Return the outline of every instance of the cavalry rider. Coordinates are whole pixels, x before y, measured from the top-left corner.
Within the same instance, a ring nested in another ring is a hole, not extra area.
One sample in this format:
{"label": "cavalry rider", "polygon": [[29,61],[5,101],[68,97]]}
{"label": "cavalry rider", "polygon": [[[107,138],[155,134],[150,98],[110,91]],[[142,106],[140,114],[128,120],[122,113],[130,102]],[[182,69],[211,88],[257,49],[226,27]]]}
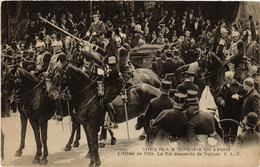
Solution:
{"label": "cavalry rider", "polygon": [[[94,12],[92,16],[94,22],[92,22],[86,34],[86,37],[92,36],[92,39],[95,38],[98,44],[101,40],[101,38],[100,37],[106,33],[106,27],[103,21],[99,20],[100,16],[99,12],[98,10]],[[91,43],[91,38],[90,41]]]}
{"label": "cavalry rider", "polygon": [[118,57],[119,61],[118,59],[119,70],[122,74],[122,76],[125,82],[129,82],[127,81],[129,80],[131,76],[129,76],[130,70],[130,68],[128,64],[128,52],[126,48],[122,45],[122,41],[120,36],[115,36],[116,44],[118,52]]}
{"label": "cavalry rider", "polygon": [[[220,119],[230,118],[235,120],[239,122],[240,120],[242,108],[243,100],[243,88],[241,84],[237,81],[234,78],[234,72],[232,71],[228,71],[226,72],[225,73],[225,82],[221,85],[216,98],[216,103],[218,106],[220,117]],[[238,125],[228,122],[223,122],[222,127],[224,131],[225,134],[231,131],[231,135],[235,136],[234,137],[232,142],[234,142],[236,136]]]}
{"label": "cavalry rider", "polygon": [[46,71],[49,65],[50,60],[51,58],[51,54],[45,50],[45,43],[42,41],[37,41],[36,46],[35,44],[36,54],[36,67],[35,71],[31,71],[33,72],[35,76],[39,76],[41,73]]}
{"label": "cavalry rider", "polygon": [[55,70],[55,68],[56,70],[59,64],[58,62],[58,58],[59,56],[63,56],[66,54],[64,53],[63,52],[61,48],[62,48],[61,43],[55,40],[52,44],[51,46],[53,51],[53,54],[50,60],[50,62],[47,70],[44,74],[44,76],[48,76],[50,80],[46,80],[46,86],[48,93],[50,90],[50,86],[51,86],[50,82],[52,82],[52,77],[54,76],[52,76]]}
{"label": "cavalry rider", "polygon": [[[163,110],[167,109],[171,109],[173,106],[173,101],[169,96],[169,91],[171,88],[171,83],[172,82],[163,80],[162,82],[161,91],[161,95],[158,97],[151,99],[146,109],[144,116],[144,126],[145,130],[149,133],[148,131],[149,131],[150,124],[150,120],[155,119]],[[149,136],[147,139],[149,144]]]}
{"label": "cavalry rider", "polygon": [[194,72],[190,71],[185,71],[185,78],[184,82],[179,85],[178,85],[176,89],[180,92],[184,94],[187,94],[187,91],[190,90],[194,90],[199,92],[199,87],[195,84],[193,83],[195,75],[197,75]]}
{"label": "cavalry rider", "polygon": [[177,139],[185,136],[186,128],[186,118],[183,112],[184,110],[186,95],[181,93],[175,93],[174,96],[173,104],[173,108],[171,109],[163,110],[156,118],[156,119],[151,121],[151,136],[149,137],[153,138],[155,137],[153,144],[157,145],[168,145],[169,138],[169,134],[171,138],[172,137],[177,138]]}
{"label": "cavalry rider", "polygon": [[234,78],[241,83],[242,83],[244,79],[248,76],[249,72],[249,65],[246,57],[245,56],[245,50],[244,43],[243,41],[239,41],[237,45],[237,47],[238,53],[233,56],[229,59],[226,59],[233,64],[234,64],[234,69],[229,69],[235,71],[235,75]]}
{"label": "cavalry rider", "polygon": [[119,95],[121,91],[125,86],[125,82],[120,71],[119,70],[119,65],[118,63],[119,59],[118,52],[116,44],[116,41],[113,33],[112,33],[110,38],[106,52],[106,56],[104,60],[104,63],[108,65],[108,74],[104,79],[105,89],[105,93],[103,98],[104,106],[105,110],[109,113],[110,118],[112,122],[112,128],[118,128],[117,124],[116,113],[114,108],[112,104],[112,101]]}
{"label": "cavalry rider", "polygon": [[216,35],[215,35],[213,51],[214,52],[222,59],[224,58],[224,52],[223,54],[224,48],[226,45],[226,39],[228,35],[228,31],[227,31],[225,22],[223,21],[219,21],[218,23],[219,25],[217,29],[216,30]]}

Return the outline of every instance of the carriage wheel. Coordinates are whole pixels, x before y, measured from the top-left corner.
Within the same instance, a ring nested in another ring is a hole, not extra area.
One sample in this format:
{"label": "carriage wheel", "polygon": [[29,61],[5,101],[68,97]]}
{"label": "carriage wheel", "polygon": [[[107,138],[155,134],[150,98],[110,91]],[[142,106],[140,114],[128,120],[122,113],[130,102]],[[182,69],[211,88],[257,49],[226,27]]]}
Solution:
{"label": "carriage wheel", "polygon": [[[232,134],[231,129],[231,128],[227,131],[229,132],[224,132],[223,139],[225,143],[228,147],[231,147],[233,145],[233,141],[235,141],[236,137],[236,135]],[[230,122],[235,125],[237,125],[241,127],[242,129],[242,125],[237,121],[233,119],[227,118],[225,119],[223,119],[219,121],[219,123],[221,126],[222,128],[223,123]]]}

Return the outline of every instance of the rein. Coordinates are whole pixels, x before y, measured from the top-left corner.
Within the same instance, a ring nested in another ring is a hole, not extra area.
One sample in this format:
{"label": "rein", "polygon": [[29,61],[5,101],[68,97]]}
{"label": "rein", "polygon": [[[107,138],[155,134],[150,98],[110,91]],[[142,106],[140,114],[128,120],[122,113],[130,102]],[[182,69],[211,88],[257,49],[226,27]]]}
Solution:
{"label": "rein", "polygon": [[84,92],[85,91],[96,82],[99,76],[97,76],[94,80],[93,79],[89,85],[88,85],[83,89],[79,92],[71,95],[71,96],[75,96],[80,94]]}

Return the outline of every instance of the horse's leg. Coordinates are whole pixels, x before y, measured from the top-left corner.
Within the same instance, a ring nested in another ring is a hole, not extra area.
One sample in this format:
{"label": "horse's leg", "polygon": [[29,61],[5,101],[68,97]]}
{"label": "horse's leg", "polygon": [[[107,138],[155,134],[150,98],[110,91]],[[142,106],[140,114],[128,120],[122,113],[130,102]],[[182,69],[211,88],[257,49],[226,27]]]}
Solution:
{"label": "horse's leg", "polygon": [[114,134],[112,130],[110,129],[108,129],[109,132],[111,136],[111,145],[115,145],[116,141],[116,137],[115,139]]}
{"label": "horse's leg", "polygon": [[144,129],[142,133],[138,138],[138,140],[144,140],[146,137]]}
{"label": "horse's leg", "polygon": [[77,129],[76,125],[75,124],[76,121],[74,117],[71,115],[72,124],[71,127],[72,125],[72,130],[71,135],[67,144],[66,145],[64,150],[66,151],[70,151],[72,147],[71,145],[72,145],[75,133]]}
{"label": "horse's leg", "polygon": [[36,151],[35,157],[33,161],[34,164],[38,164],[40,162],[40,158],[42,154],[41,147],[42,149],[42,146],[40,136],[40,132],[39,125],[38,123],[33,121],[29,119],[34,132],[36,143],[37,149],[37,153]]}
{"label": "horse's leg", "polygon": [[22,154],[22,150],[24,149],[25,145],[25,137],[26,133],[27,123],[28,118],[23,114],[21,112],[20,116],[21,124],[21,137],[20,146],[19,148],[16,152],[15,156],[21,156]]}
{"label": "horse's leg", "polygon": [[43,153],[43,157],[40,163],[42,165],[47,165],[48,160],[47,159],[48,154],[47,141],[47,134],[48,124],[48,120],[46,121],[40,126],[41,130],[41,138],[43,145],[44,152]]}
{"label": "horse's leg", "polygon": [[81,128],[80,130],[80,124],[75,120],[74,119],[76,131],[76,138],[73,144],[74,149],[75,148],[79,146],[79,141],[81,137],[81,131],[80,133]]}
{"label": "horse's leg", "polygon": [[104,142],[106,141],[107,137],[107,129],[104,128],[104,126],[102,126],[101,131],[101,133],[99,137],[98,136],[98,140],[100,140],[99,144],[99,148],[104,148],[105,147],[105,143]]}
{"label": "horse's leg", "polygon": [[107,138],[107,129],[104,128],[104,126],[102,126],[101,131],[101,133],[99,137],[99,140],[104,140],[102,139],[106,140]]}
{"label": "horse's leg", "polygon": [[98,138],[99,126],[97,125],[90,125],[88,124],[83,126],[86,133],[88,143],[89,147],[90,155],[90,162],[89,167],[93,167],[95,165],[97,167],[101,164],[100,157],[99,159],[98,146]]}

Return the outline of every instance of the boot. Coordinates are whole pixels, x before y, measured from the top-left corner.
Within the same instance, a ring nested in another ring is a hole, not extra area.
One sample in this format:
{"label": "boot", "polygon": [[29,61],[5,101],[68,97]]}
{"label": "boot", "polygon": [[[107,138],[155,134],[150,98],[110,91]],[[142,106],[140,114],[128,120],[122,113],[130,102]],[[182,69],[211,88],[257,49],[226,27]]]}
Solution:
{"label": "boot", "polygon": [[118,128],[118,124],[116,118],[116,113],[114,108],[111,102],[106,105],[107,106],[107,110],[109,114],[111,121],[111,126],[105,126],[108,128],[115,128],[113,129]]}

